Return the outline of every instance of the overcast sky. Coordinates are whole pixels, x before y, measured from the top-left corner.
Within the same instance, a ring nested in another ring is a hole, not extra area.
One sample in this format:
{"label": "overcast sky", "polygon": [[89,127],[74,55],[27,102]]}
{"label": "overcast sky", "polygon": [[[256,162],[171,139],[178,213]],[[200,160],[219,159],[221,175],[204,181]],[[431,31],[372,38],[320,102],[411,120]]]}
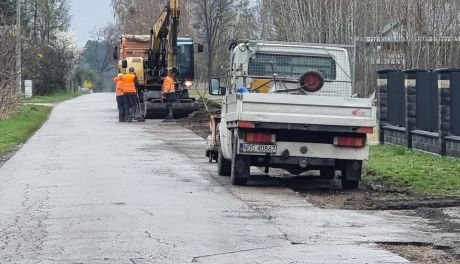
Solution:
{"label": "overcast sky", "polygon": [[110,6],[110,0],[71,0],[71,11],[72,19],[71,28],[74,33],[79,44],[84,45],[89,38],[90,32],[95,28],[99,28],[104,26],[113,20],[112,10]]}

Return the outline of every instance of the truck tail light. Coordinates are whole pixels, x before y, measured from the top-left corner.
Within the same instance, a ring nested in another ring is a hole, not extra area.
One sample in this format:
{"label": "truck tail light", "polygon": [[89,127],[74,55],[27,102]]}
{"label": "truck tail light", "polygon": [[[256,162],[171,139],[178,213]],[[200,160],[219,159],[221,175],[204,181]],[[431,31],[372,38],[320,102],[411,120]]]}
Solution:
{"label": "truck tail light", "polygon": [[344,147],[352,147],[357,148],[364,147],[366,144],[366,138],[364,137],[349,137],[341,136],[339,137],[334,137],[334,145]]}
{"label": "truck tail light", "polygon": [[238,121],[238,127],[241,128],[255,128],[255,124],[253,122],[247,121]]}
{"label": "truck tail light", "polygon": [[361,133],[372,134],[373,132],[373,127],[361,127],[357,129],[356,132]]}
{"label": "truck tail light", "polygon": [[263,143],[274,143],[275,141],[275,136],[274,134],[258,133],[247,133],[244,135],[244,139],[246,142]]}

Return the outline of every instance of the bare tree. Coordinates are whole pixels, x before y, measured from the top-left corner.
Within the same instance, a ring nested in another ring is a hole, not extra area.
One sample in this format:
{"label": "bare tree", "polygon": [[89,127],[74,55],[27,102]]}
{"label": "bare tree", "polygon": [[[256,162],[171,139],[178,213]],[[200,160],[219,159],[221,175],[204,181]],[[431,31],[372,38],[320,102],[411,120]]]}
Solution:
{"label": "bare tree", "polygon": [[15,74],[14,67],[16,41],[14,28],[15,18],[15,8],[14,1],[8,0],[0,2],[0,36],[2,36],[0,39],[0,65],[4,65],[0,69],[0,119],[4,118],[10,115],[16,108],[18,101],[17,95],[14,83]]}
{"label": "bare tree", "polygon": [[[23,31],[22,38],[23,51],[22,62],[22,70],[24,79],[32,80],[34,84],[34,93],[40,95],[53,93],[61,90],[65,90],[69,79],[74,77],[69,74],[73,71],[76,48],[75,42],[67,32],[70,24],[70,0],[30,0],[28,1],[21,1],[23,13],[22,18],[22,27]],[[60,45],[65,42],[67,46]]]}
{"label": "bare tree", "polygon": [[[216,58],[226,60],[225,52],[226,45],[229,39],[229,26],[232,21],[234,13],[232,11],[234,0],[195,0],[191,7],[194,12],[194,26],[197,35],[201,36],[205,44],[206,66],[206,77],[209,78],[214,75],[216,71],[214,67],[215,66],[223,63],[216,64]],[[216,56],[219,50],[225,56]]]}
{"label": "bare tree", "polygon": [[14,71],[15,49],[15,45],[13,28],[9,26],[0,26],[0,34],[3,38],[0,38],[0,65],[4,65],[0,69],[0,119],[4,118],[11,114],[16,108],[18,101],[17,94],[15,89],[14,80],[15,76]]}
{"label": "bare tree", "polygon": [[[117,25],[122,32],[126,34],[149,34],[153,24],[164,9],[166,1],[162,0],[111,0],[113,10]],[[190,0],[182,0],[180,4],[180,18],[179,33],[182,35],[191,35],[190,20],[190,13],[189,8],[190,4]]]}
{"label": "bare tree", "polygon": [[383,68],[425,68],[460,67],[459,26],[459,1],[442,0],[421,1],[417,0],[305,0],[258,0],[259,25],[260,38],[276,40],[344,44],[357,44],[356,81],[358,92],[366,95],[373,92],[375,83],[375,70]]}
{"label": "bare tree", "polygon": [[87,44],[86,48],[85,53],[89,53],[88,59],[91,59],[86,63],[90,64],[91,68],[96,70],[99,75],[106,72],[113,71],[116,67],[117,62],[113,60],[113,47],[117,44],[118,40],[119,33],[116,25],[110,24],[105,27],[93,30],[91,34],[91,40]]}

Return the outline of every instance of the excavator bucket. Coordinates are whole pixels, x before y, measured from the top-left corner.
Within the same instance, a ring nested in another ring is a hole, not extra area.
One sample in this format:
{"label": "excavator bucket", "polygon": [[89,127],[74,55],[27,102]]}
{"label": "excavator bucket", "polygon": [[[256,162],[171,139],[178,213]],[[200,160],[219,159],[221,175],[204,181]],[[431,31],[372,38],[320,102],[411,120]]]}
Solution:
{"label": "excavator bucket", "polygon": [[[167,113],[166,104],[161,102],[146,102],[144,112],[144,117],[147,119],[161,119],[166,117]],[[186,117],[193,112],[198,111],[200,107],[198,103],[190,100],[186,102],[173,102],[173,112],[174,118],[182,118]]]}

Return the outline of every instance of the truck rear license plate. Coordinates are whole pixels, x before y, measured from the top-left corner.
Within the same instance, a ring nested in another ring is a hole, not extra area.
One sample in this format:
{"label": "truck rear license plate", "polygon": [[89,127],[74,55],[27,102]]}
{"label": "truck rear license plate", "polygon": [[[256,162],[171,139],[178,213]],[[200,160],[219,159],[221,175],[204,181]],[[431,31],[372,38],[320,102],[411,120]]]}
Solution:
{"label": "truck rear license plate", "polygon": [[240,152],[243,153],[276,153],[277,148],[276,145],[269,145],[251,144],[241,143],[240,146]]}

